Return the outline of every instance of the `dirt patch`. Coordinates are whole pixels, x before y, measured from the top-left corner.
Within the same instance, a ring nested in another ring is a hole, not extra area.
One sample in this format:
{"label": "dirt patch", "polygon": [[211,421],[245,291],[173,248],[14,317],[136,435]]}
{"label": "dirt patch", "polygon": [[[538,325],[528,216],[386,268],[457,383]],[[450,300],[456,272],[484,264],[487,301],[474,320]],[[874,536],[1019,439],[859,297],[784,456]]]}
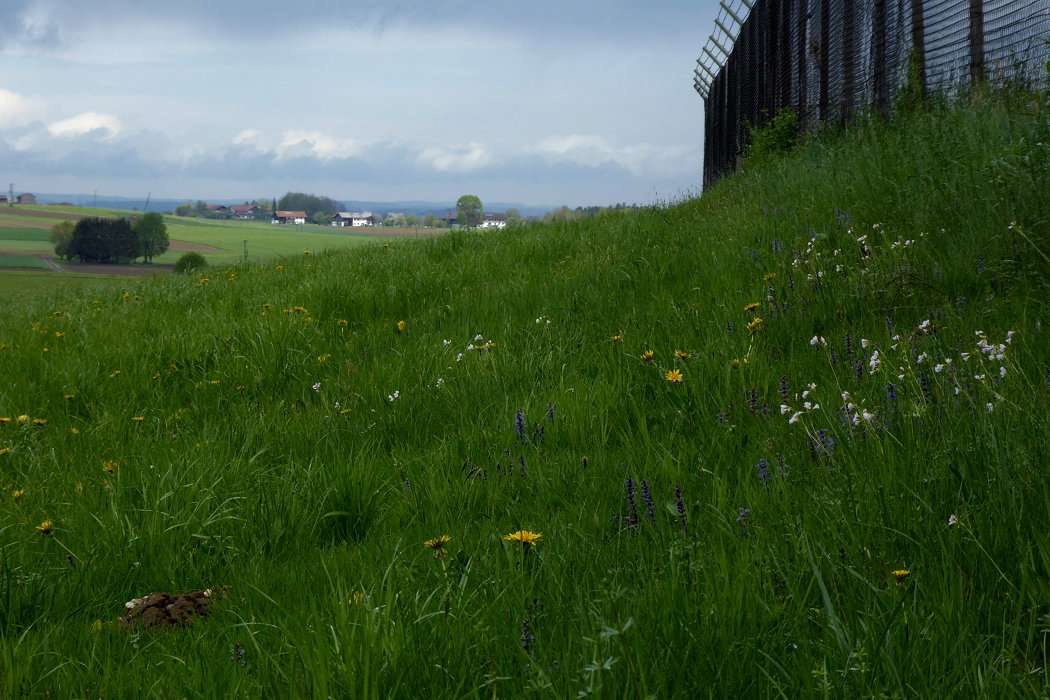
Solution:
{"label": "dirt patch", "polygon": [[207,616],[213,603],[224,595],[226,589],[208,589],[172,595],[164,592],[154,592],[142,598],[137,598],[125,603],[125,611],[119,621],[126,627],[184,627],[197,618],[203,618]]}
{"label": "dirt patch", "polygon": [[336,231],[351,233],[358,235],[373,236],[378,239],[389,237],[431,237],[443,235],[449,231],[449,229],[437,229],[421,227],[367,227],[336,229]]}
{"label": "dirt patch", "polygon": [[58,212],[36,209],[26,209],[18,207],[10,207],[5,210],[7,213],[21,217],[27,217],[49,219],[79,221],[83,216],[78,214],[74,214],[63,212]]}

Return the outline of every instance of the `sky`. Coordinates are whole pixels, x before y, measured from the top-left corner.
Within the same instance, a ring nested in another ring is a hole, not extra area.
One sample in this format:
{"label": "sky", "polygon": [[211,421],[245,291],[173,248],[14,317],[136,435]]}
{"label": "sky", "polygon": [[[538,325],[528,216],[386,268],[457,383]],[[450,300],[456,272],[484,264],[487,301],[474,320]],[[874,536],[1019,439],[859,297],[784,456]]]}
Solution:
{"label": "sky", "polygon": [[675,201],[698,193],[702,176],[703,102],[693,88],[693,69],[719,8],[714,0],[587,1],[571,0],[256,0],[250,3],[215,0],[0,0],[0,191],[37,192],[196,199],[269,198],[296,190],[347,201],[454,201],[462,194],[529,205],[578,206]]}

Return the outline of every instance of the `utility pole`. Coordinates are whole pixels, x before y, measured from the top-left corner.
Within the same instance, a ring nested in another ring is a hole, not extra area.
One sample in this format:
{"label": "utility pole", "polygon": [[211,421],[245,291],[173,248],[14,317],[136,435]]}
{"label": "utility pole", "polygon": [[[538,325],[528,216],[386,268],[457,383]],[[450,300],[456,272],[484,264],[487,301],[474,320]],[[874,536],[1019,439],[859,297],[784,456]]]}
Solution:
{"label": "utility pole", "polygon": [[8,203],[9,207],[13,207],[15,198],[14,197],[14,183],[9,183],[9,192]]}
{"label": "utility pole", "polygon": [[95,189],[94,192],[93,207],[97,207],[97,189]]}

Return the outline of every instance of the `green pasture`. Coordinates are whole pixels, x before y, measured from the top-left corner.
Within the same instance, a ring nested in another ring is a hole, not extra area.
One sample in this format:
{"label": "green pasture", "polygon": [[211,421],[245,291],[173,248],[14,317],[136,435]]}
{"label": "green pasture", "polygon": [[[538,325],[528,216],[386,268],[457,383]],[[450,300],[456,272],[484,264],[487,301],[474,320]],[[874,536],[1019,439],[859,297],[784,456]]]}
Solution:
{"label": "green pasture", "polygon": [[40,269],[49,269],[42,259],[40,255],[13,255],[0,253],[0,268],[17,268]]}

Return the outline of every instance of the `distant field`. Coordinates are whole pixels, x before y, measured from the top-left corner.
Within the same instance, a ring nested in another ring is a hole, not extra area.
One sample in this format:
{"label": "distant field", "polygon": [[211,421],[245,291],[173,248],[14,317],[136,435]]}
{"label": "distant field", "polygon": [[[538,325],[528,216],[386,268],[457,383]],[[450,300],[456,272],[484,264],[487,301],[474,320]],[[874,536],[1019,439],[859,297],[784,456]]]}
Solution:
{"label": "distant field", "polygon": [[0,269],[5,268],[38,269],[49,269],[40,255],[18,255],[4,254],[0,253]]}
{"label": "distant field", "polygon": [[[210,220],[187,217],[165,216],[171,246],[168,252],[153,259],[159,265],[172,265],[188,250],[199,251],[212,266],[300,256],[307,251],[314,253],[347,248],[394,238],[431,236],[441,234],[439,230],[419,228],[340,229],[318,225],[274,226],[267,221],[257,222]],[[0,279],[11,274],[10,267],[47,269],[41,256],[51,254],[50,229],[57,221],[74,220],[87,216],[133,216],[138,212],[70,206],[41,205],[0,208],[0,259],[18,260],[19,264],[0,262]],[[30,285],[45,289],[62,282],[70,273],[48,272]],[[5,289],[20,293],[29,282],[21,279],[0,282],[0,299],[10,298]],[[119,266],[114,266],[114,275],[124,274]]]}

